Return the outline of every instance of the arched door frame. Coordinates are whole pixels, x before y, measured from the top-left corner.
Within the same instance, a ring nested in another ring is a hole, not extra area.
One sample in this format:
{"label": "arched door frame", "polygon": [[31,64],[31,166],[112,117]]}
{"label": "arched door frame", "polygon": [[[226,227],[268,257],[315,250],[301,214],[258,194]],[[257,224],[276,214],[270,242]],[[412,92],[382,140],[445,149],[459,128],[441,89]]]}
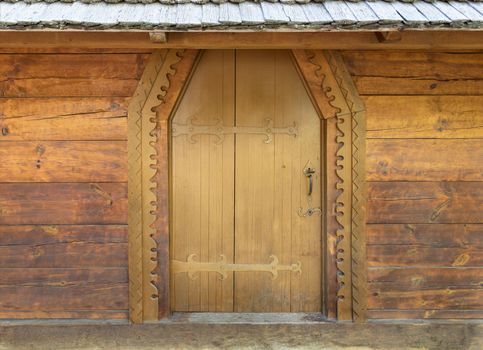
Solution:
{"label": "arched door frame", "polygon": [[[302,79],[323,123],[325,166],[325,208],[323,229],[326,247],[324,269],[324,310],[326,315],[342,320],[365,321],[366,307],[365,201],[364,169],[365,157],[365,116],[363,104],[339,54],[333,51],[311,50],[292,50],[293,57]],[[138,323],[169,317],[169,148],[169,121],[173,114],[199,58],[201,51],[192,49],[182,50],[169,49],[153,52],[133,97],[128,109],[129,217],[129,308],[131,322]]]}

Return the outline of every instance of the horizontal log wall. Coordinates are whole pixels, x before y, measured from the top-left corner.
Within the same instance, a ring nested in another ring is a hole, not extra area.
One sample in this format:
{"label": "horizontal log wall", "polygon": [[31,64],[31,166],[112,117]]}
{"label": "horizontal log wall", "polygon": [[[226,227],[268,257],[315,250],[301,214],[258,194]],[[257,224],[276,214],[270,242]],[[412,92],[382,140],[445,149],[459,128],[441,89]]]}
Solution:
{"label": "horizontal log wall", "polygon": [[141,76],[148,53],[137,51],[129,52],[101,51],[64,53],[55,51],[29,53],[0,54],[0,314],[0,318],[128,318],[127,206],[127,106]]}
{"label": "horizontal log wall", "polygon": [[483,312],[483,180],[483,53],[344,52],[343,56],[367,107],[367,177],[368,185],[367,232],[368,278],[369,297],[368,304],[370,318],[483,318]]}

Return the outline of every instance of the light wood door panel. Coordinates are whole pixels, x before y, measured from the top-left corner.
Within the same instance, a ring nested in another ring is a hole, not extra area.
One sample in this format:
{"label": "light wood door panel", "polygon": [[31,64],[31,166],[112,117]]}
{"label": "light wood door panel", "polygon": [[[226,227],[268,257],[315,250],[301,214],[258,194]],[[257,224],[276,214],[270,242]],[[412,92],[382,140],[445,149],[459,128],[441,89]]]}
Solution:
{"label": "light wood door panel", "polygon": [[296,213],[299,207],[307,208],[308,179],[302,173],[308,160],[317,169],[317,176],[314,185],[312,204],[320,207],[320,120],[312,105],[287,51],[237,51],[236,62],[236,126],[262,126],[265,119],[270,118],[276,127],[282,128],[297,124],[298,137],[276,133],[271,143],[264,143],[261,135],[236,134],[235,189],[235,263],[265,264],[270,262],[270,255],[276,256],[281,265],[289,265],[301,261],[302,274],[287,271],[281,271],[276,279],[263,272],[236,272],[235,277],[235,312],[285,312],[320,311],[321,265],[321,218],[317,215],[302,218]]}
{"label": "light wood door panel", "polygon": [[[196,254],[195,261],[219,261],[222,253],[229,262],[233,262],[234,232],[234,135],[226,135],[222,143],[217,145],[217,137],[210,135],[197,135],[191,140],[184,134],[172,138],[172,185],[171,259],[185,262],[191,254]],[[190,124],[211,125],[222,119],[223,125],[234,126],[234,51],[205,51],[189,84],[172,121],[172,126]],[[189,278],[187,274],[172,274],[172,284],[171,297],[173,310],[182,311],[233,311],[233,277],[230,273],[223,281],[216,272],[196,274],[196,279]]]}
{"label": "light wood door panel", "polygon": [[[228,51],[205,51],[172,121],[172,127],[192,123],[196,125],[214,125],[219,118],[225,127],[234,127],[234,131],[226,133],[221,140],[215,135],[193,135],[192,140],[186,135],[172,136],[172,191],[171,260],[183,262],[196,253],[195,262],[210,263],[220,262],[222,253],[228,263],[260,266],[270,264],[274,255],[281,266],[301,263],[301,274],[290,271],[279,271],[276,279],[267,271],[248,271],[228,272],[224,280],[215,272],[196,272],[191,279],[188,273],[173,273],[171,293],[173,311],[299,312],[316,312],[321,310],[321,216],[301,217],[297,213],[300,206],[307,210],[308,180],[302,172],[308,161],[317,170],[311,204],[316,207],[320,206],[320,120],[316,113],[287,51],[270,50],[264,51],[252,50]],[[297,137],[283,133],[274,133],[270,142],[266,142],[266,135],[249,133],[246,127],[264,129],[269,118],[273,123],[272,128],[290,128],[296,123],[298,131]]]}

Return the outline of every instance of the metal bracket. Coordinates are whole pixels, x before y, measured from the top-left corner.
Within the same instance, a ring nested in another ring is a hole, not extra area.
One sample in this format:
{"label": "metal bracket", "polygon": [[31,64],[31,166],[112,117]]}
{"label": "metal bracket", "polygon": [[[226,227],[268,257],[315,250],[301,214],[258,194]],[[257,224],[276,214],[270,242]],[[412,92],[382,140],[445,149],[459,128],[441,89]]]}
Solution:
{"label": "metal bracket", "polygon": [[315,214],[317,214],[321,215],[322,213],[321,209],[319,208],[309,208],[304,212],[301,206],[298,210],[298,214],[300,217],[304,217],[311,216]]}
{"label": "metal bracket", "polygon": [[186,262],[175,260],[171,260],[172,272],[175,273],[188,273],[189,278],[193,280],[198,278],[197,272],[215,272],[221,275],[222,280],[228,278],[228,272],[248,272],[252,271],[257,272],[268,272],[272,274],[272,279],[277,279],[279,271],[291,271],[301,274],[301,262],[299,261],[290,265],[279,265],[279,259],[274,255],[270,255],[271,263],[267,264],[244,264],[226,263],[226,255],[220,255],[221,260],[218,262],[201,262],[195,261],[196,254],[191,254],[188,257]]}
{"label": "metal bracket", "polygon": [[217,119],[216,124],[208,125],[197,125],[193,123],[195,118],[189,119],[187,124],[181,124],[173,123],[171,131],[173,137],[182,135],[186,135],[190,143],[196,143],[196,141],[193,137],[197,135],[212,135],[217,136],[216,144],[221,144],[224,140],[224,135],[229,134],[258,134],[265,135],[264,143],[271,143],[273,139],[273,134],[286,134],[295,137],[298,135],[298,129],[296,123],[289,127],[282,128],[274,127],[272,119],[265,119],[265,126],[261,127],[239,126],[224,126],[222,119]]}

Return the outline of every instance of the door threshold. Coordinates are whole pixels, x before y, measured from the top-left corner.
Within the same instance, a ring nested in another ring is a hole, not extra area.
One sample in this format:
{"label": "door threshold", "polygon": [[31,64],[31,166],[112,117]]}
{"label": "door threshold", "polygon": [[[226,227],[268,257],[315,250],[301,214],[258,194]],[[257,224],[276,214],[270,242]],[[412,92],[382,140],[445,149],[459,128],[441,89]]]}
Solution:
{"label": "door threshold", "polygon": [[174,312],[168,322],[181,323],[193,323],[216,324],[310,324],[331,323],[333,322],[328,321],[322,313],[227,313],[205,312]]}

